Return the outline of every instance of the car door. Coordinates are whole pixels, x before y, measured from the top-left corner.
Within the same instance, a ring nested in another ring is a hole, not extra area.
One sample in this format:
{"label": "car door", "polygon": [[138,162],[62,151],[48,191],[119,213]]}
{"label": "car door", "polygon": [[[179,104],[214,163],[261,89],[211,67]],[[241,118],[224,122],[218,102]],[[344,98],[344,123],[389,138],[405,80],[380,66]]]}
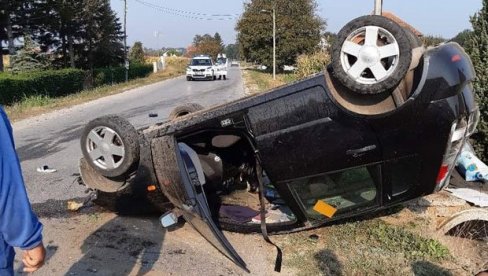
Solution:
{"label": "car door", "polygon": [[249,273],[245,263],[213,221],[205,195],[201,176],[198,169],[192,165],[192,158],[186,148],[179,146],[173,136],[163,136],[152,140],[151,145],[152,155],[154,167],[159,184],[163,192],[173,204],[185,219],[191,225],[209,242],[218,250],[240,267]]}
{"label": "car door", "polygon": [[308,80],[270,93],[275,98],[253,107],[248,110],[249,125],[256,142],[260,157],[263,162],[263,167],[270,178],[277,182],[309,176],[377,162],[381,160],[381,147],[376,136],[365,119],[339,108],[329,97],[325,87],[325,79],[323,74]]}

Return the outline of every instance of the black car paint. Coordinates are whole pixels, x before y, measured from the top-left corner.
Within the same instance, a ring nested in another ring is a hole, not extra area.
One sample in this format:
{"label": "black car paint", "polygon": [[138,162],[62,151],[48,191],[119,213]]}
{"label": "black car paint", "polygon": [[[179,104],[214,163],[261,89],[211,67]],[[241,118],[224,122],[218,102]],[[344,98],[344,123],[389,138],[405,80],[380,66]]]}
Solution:
{"label": "black car paint", "polygon": [[[334,99],[326,80],[328,72],[321,73],[287,86],[280,87],[263,94],[248,97],[210,109],[197,112],[176,120],[161,123],[139,131],[142,159],[136,173],[137,177],[130,180],[132,185],[143,187],[137,190],[143,198],[147,192],[146,187],[158,182],[158,189],[154,193],[163,193],[179,212],[191,220],[209,210],[198,210],[196,190],[190,191],[185,183],[185,171],[178,160],[178,141],[203,131],[227,132],[232,131],[238,133],[249,141],[267,174],[286,203],[295,214],[298,221],[290,232],[317,227],[341,219],[383,209],[425,195],[433,193],[436,189],[436,178],[444,156],[452,125],[462,117],[467,118],[476,108],[471,83],[474,78],[474,72],[468,57],[458,44],[449,43],[425,52],[415,78],[418,83],[415,90],[407,101],[395,110],[379,115],[360,115],[345,109]],[[308,221],[307,216],[288,186],[290,180],[308,176],[377,163],[381,168],[381,180],[375,204],[366,208],[359,208],[332,218],[314,222]],[[230,245],[231,253],[228,257],[245,267]],[[146,196],[157,207],[161,198]],[[400,185],[399,179],[410,178],[410,183]]]}
{"label": "black car paint", "polygon": [[[462,116],[466,117],[477,107],[469,84],[474,78],[474,72],[468,58],[460,46],[450,43],[424,53],[418,86],[406,103],[395,110],[382,115],[362,115],[353,113],[339,105],[328,90],[323,72],[305,80],[258,95],[244,98],[212,109],[204,110],[171,122],[164,122],[140,131],[141,142],[147,153],[141,155],[144,159],[137,173],[139,181],[133,182],[143,186],[159,182],[160,187],[169,187],[154,177],[154,166],[166,158],[169,151],[155,155],[155,140],[170,137],[176,140],[203,130],[239,131],[248,137],[257,151],[264,168],[273,182],[282,183],[294,178],[378,162],[383,162],[383,197],[377,207],[382,208],[434,192],[437,175],[446,146],[452,123]],[[389,172],[402,161],[420,164],[410,173],[417,180],[408,192],[396,197],[392,195],[392,177]],[[187,201],[181,180],[173,179],[171,183],[172,191],[167,189],[166,196],[182,202]],[[173,160],[164,160],[165,168],[172,163],[171,173],[178,173],[177,163]],[[283,187],[278,184],[277,189],[287,195],[289,201],[295,201]],[[369,149],[359,154],[347,154],[364,148]],[[306,223],[304,214],[297,214],[298,219]],[[152,155],[147,154],[148,143],[152,145]],[[230,126],[221,126],[224,120],[232,122]],[[452,60],[457,54],[462,58],[457,61]],[[297,203],[289,202],[292,207]]]}

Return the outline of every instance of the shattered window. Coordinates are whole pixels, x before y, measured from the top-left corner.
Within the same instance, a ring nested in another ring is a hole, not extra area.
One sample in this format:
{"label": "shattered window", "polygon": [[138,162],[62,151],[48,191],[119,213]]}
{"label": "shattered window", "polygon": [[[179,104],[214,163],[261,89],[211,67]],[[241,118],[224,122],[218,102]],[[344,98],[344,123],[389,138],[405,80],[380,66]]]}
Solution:
{"label": "shattered window", "polygon": [[377,188],[380,182],[380,168],[378,164],[374,166],[349,169],[343,171],[295,180],[290,182],[289,185],[292,190],[305,211],[307,216],[311,220],[323,220],[345,212],[364,207],[369,207],[376,204],[377,192]]}

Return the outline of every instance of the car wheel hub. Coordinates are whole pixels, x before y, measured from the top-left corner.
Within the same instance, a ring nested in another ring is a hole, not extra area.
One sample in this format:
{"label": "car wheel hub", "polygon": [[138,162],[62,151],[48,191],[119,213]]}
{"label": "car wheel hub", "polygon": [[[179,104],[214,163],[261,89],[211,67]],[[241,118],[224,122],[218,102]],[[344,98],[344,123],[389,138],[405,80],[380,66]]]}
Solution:
{"label": "car wheel hub", "polygon": [[366,65],[371,66],[379,62],[380,60],[380,54],[377,47],[371,46],[365,46],[360,50],[359,57]]}
{"label": "car wheel hub", "polygon": [[399,44],[393,35],[386,29],[376,26],[365,26],[356,30],[349,35],[343,43],[341,50],[341,62],[343,70],[347,73],[349,77],[359,83],[372,85],[380,82],[388,78],[397,68],[400,55]]}
{"label": "car wheel hub", "polygon": [[110,128],[106,127],[98,127],[91,130],[88,136],[86,144],[87,151],[90,157],[93,164],[100,168],[105,170],[110,169],[115,169],[119,167],[122,163],[124,159],[125,153],[125,149],[121,138],[115,131]]}

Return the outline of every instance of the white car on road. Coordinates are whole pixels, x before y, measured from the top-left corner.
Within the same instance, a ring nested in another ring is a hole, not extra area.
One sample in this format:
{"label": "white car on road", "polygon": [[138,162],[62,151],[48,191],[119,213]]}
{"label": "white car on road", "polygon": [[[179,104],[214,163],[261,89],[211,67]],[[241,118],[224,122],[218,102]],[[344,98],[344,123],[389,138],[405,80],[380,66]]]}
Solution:
{"label": "white car on road", "polygon": [[206,55],[200,55],[192,58],[188,67],[186,71],[187,80],[189,81],[197,79],[203,79],[216,80],[217,78],[221,79],[223,75],[226,80],[227,70],[223,70],[219,65],[214,64],[210,56]]}

